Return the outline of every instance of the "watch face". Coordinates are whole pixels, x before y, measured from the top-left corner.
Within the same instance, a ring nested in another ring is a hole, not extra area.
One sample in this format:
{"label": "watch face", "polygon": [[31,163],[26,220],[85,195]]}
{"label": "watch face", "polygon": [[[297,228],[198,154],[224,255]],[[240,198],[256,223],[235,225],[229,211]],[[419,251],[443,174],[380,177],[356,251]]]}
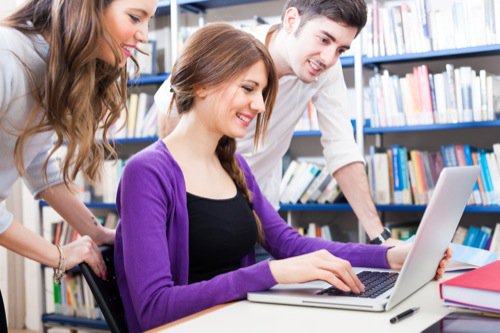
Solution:
{"label": "watch face", "polygon": [[384,227],[384,231],[381,235],[384,239],[385,240],[386,240],[392,236],[392,234],[390,230],[391,229],[385,228]]}
{"label": "watch face", "polygon": [[384,228],[384,231],[379,235],[373,239],[368,243],[372,244],[382,244],[383,242],[391,237],[391,232],[388,228]]}

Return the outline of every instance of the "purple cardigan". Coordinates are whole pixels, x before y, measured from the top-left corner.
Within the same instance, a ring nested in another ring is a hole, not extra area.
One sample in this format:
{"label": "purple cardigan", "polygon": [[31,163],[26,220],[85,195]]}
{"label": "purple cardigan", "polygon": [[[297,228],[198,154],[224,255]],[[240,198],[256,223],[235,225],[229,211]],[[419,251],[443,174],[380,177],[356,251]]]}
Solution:
{"label": "purple cardigan", "polygon": [[[138,153],[127,162],[118,190],[117,205],[121,220],[117,230],[115,245],[115,263],[117,279],[130,331],[135,332],[147,330],[218,304],[245,298],[248,292],[268,289],[276,284],[269,267],[269,260],[255,264],[255,255],[253,251],[243,258],[240,269],[217,276],[210,280],[188,284],[188,238],[189,228],[186,198],[186,190],[182,172],[163,142],[160,140]],[[322,249],[326,249],[335,255],[350,261],[353,266],[362,266],[387,268],[386,247],[361,244],[330,242],[319,239],[303,237],[285,223],[262,194],[247,164],[241,156],[237,156],[239,164],[244,172],[248,186],[253,194],[253,205],[262,222],[267,251],[276,259],[291,257]]]}

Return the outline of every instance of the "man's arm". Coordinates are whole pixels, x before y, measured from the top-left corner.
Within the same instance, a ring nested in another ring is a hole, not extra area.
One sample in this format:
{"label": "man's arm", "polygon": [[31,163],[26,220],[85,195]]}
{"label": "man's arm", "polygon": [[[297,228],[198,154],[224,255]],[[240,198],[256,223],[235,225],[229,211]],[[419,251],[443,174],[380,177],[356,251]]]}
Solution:
{"label": "man's arm", "polygon": [[45,189],[40,195],[44,200],[48,202],[50,206],[56,210],[62,217],[66,221],[78,231],[82,235],[89,235],[98,245],[107,244],[113,244],[115,237],[115,230],[105,228],[99,224],[97,220],[90,210],[83,204],[79,198],[74,194],[63,184],[58,184]]}
{"label": "man's arm", "polygon": [[[368,235],[368,239],[373,239],[382,233],[385,230],[378,215],[369,190],[368,181],[366,173],[363,164],[359,162],[355,163],[352,163],[338,169],[333,175],[337,181],[343,193],[351,206],[359,221],[362,225]],[[398,241],[392,238],[383,243],[387,245],[394,245]]]}

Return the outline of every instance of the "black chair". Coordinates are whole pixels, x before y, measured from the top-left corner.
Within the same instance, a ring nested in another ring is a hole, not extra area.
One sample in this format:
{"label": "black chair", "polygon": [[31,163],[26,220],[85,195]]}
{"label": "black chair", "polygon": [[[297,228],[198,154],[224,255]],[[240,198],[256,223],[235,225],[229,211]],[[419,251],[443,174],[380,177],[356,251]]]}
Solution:
{"label": "black chair", "polygon": [[113,260],[114,250],[113,246],[101,246],[100,249],[107,268],[107,274],[108,280],[103,280],[94,273],[90,267],[85,262],[79,265],[82,272],[95,298],[98,305],[101,310],[109,328],[112,333],[121,333],[128,332],[123,306],[117,284]]}

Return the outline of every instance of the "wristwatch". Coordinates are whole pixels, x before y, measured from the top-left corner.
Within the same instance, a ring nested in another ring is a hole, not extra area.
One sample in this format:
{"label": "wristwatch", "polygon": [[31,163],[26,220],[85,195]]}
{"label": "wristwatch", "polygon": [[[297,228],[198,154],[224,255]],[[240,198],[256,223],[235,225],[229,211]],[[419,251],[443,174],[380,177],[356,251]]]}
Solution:
{"label": "wristwatch", "polygon": [[374,244],[378,245],[383,243],[392,236],[392,234],[390,230],[386,227],[385,227],[382,233],[377,236],[373,239],[369,241],[370,244]]}

